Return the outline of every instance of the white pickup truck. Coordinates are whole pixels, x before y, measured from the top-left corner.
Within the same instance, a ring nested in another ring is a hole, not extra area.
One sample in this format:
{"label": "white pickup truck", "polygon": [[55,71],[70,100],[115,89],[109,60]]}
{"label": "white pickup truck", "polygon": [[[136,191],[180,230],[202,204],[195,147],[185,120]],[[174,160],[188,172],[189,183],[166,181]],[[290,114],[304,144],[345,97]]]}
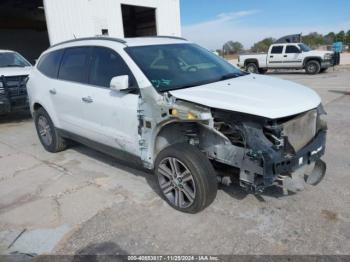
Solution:
{"label": "white pickup truck", "polygon": [[278,43],[270,46],[267,54],[240,55],[238,59],[238,66],[251,73],[259,73],[264,74],[269,69],[305,69],[306,73],[311,74],[316,74],[324,72],[330,67],[335,64],[334,57],[334,52],[330,51],[318,51],[314,50],[302,43]]}

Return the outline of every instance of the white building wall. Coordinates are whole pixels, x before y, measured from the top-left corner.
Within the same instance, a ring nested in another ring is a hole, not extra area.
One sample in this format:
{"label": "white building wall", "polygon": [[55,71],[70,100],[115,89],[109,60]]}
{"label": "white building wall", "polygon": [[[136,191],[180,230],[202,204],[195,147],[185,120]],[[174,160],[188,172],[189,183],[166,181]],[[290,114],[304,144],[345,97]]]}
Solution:
{"label": "white building wall", "polygon": [[110,36],[123,38],[124,34],[121,7],[121,4],[135,5],[140,6],[156,8],[157,31],[158,35],[162,35],[181,36],[180,13],[180,7],[179,0],[44,0],[44,4],[48,31],[50,42],[52,44],[75,38],[96,36],[101,34],[101,29],[108,29]]}

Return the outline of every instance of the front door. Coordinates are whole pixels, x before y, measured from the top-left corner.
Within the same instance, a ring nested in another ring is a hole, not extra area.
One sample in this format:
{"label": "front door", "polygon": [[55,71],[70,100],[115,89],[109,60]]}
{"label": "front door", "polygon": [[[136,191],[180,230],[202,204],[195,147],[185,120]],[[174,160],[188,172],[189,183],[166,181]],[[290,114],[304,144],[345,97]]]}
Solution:
{"label": "front door", "polygon": [[284,67],[293,68],[301,68],[303,63],[302,54],[301,50],[295,45],[287,45],[285,49],[284,56]]}
{"label": "front door", "polygon": [[122,58],[114,50],[103,47],[93,47],[92,60],[89,73],[89,86],[87,87],[91,95],[90,97],[92,101],[84,107],[84,111],[86,122],[86,128],[90,134],[92,140],[113,148],[120,149],[120,151],[130,153],[137,156],[139,155],[138,132],[138,128],[139,122],[137,112],[139,99],[138,94],[119,91],[114,91],[110,89],[110,82],[113,77],[123,75],[129,75],[130,85],[137,86],[136,81],[128,67]]}
{"label": "front door", "polygon": [[267,59],[268,63],[268,67],[271,68],[279,68],[283,67],[284,64],[283,63],[284,58],[283,56],[284,46],[282,45],[277,45],[272,47],[270,53],[269,51]]}

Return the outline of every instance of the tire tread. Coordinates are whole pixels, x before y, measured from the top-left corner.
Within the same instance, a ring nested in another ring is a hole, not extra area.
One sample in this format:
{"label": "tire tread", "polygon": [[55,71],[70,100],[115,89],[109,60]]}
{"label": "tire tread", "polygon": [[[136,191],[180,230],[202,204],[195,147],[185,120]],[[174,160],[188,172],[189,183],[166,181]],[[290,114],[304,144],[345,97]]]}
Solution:
{"label": "tire tread", "polygon": [[[51,119],[49,115],[45,109],[42,107],[35,111],[34,115],[34,119],[36,127],[37,129],[37,121],[39,116],[42,115],[46,117],[49,122],[51,130],[52,130],[53,134],[53,141],[52,145],[48,146],[41,142],[44,148],[48,151],[52,153],[55,153],[63,151],[67,148],[67,142],[64,138],[60,136]],[[39,138],[40,142],[41,141],[39,133],[37,131]]]}
{"label": "tire tread", "polygon": [[[211,163],[202,152],[195,147],[184,143],[180,143],[169,146],[159,153],[156,161],[155,168],[156,168],[163,158],[173,155],[180,158],[181,161],[187,162],[191,163],[189,168],[193,168],[195,173],[198,175],[197,179],[198,183],[197,188],[202,186],[203,190],[202,195],[199,196],[200,202],[195,205],[195,204],[186,209],[180,209],[172,205],[167,201],[171,206],[180,211],[188,213],[197,213],[203,210],[211,204],[215,200],[217,192],[217,182],[216,173]],[[183,160],[187,159],[186,161]]]}

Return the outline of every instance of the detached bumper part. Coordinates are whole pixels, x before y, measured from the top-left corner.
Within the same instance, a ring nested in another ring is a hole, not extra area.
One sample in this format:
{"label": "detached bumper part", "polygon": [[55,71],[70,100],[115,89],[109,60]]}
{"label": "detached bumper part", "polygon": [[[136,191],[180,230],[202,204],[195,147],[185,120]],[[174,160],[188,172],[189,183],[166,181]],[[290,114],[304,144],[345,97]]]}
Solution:
{"label": "detached bumper part", "polygon": [[314,168],[311,173],[305,176],[304,178],[306,183],[310,185],[314,185],[315,186],[321,182],[325,175],[326,171],[326,163],[320,159],[316,161]]}
{"label": "detached bumper part", "polygon": [[[252,155],[250,152],[244,156],[245,160],[242,164],[240,175],[241,186],[245,187],[248,190],[257,193],[261,192],[268,187],[277,184],[280,180],[284,187],[291,191],[299,191],[300,187],[300,180],[296,177],[298,174],[292,174],[299,172],[299,176],[308,184],[317,185],[324,177],[326,169],[326,164],[321,159],[321,158],[325,151],[326,135],[326,131],[321,130],[312,141],[293,155],[291,156],[284,156],[280,153],[276,152],[268,151],[268,153]],[[311,167],[311,170],[305,172],[306,167]],[[246,161],[248,157],[250,161]]]}
{"label": "detached bumper part", "polygon": [[287,195],[289,191],[295,193],[304,189],[305,184],[307,184],[315,186],[321,182],[325,175],[326,171],[326,163],[319,158],[316,162],[312,163],[301,168],[295,172],[288,176],[280,176],[279,179],[282,184],[284,194]]}

